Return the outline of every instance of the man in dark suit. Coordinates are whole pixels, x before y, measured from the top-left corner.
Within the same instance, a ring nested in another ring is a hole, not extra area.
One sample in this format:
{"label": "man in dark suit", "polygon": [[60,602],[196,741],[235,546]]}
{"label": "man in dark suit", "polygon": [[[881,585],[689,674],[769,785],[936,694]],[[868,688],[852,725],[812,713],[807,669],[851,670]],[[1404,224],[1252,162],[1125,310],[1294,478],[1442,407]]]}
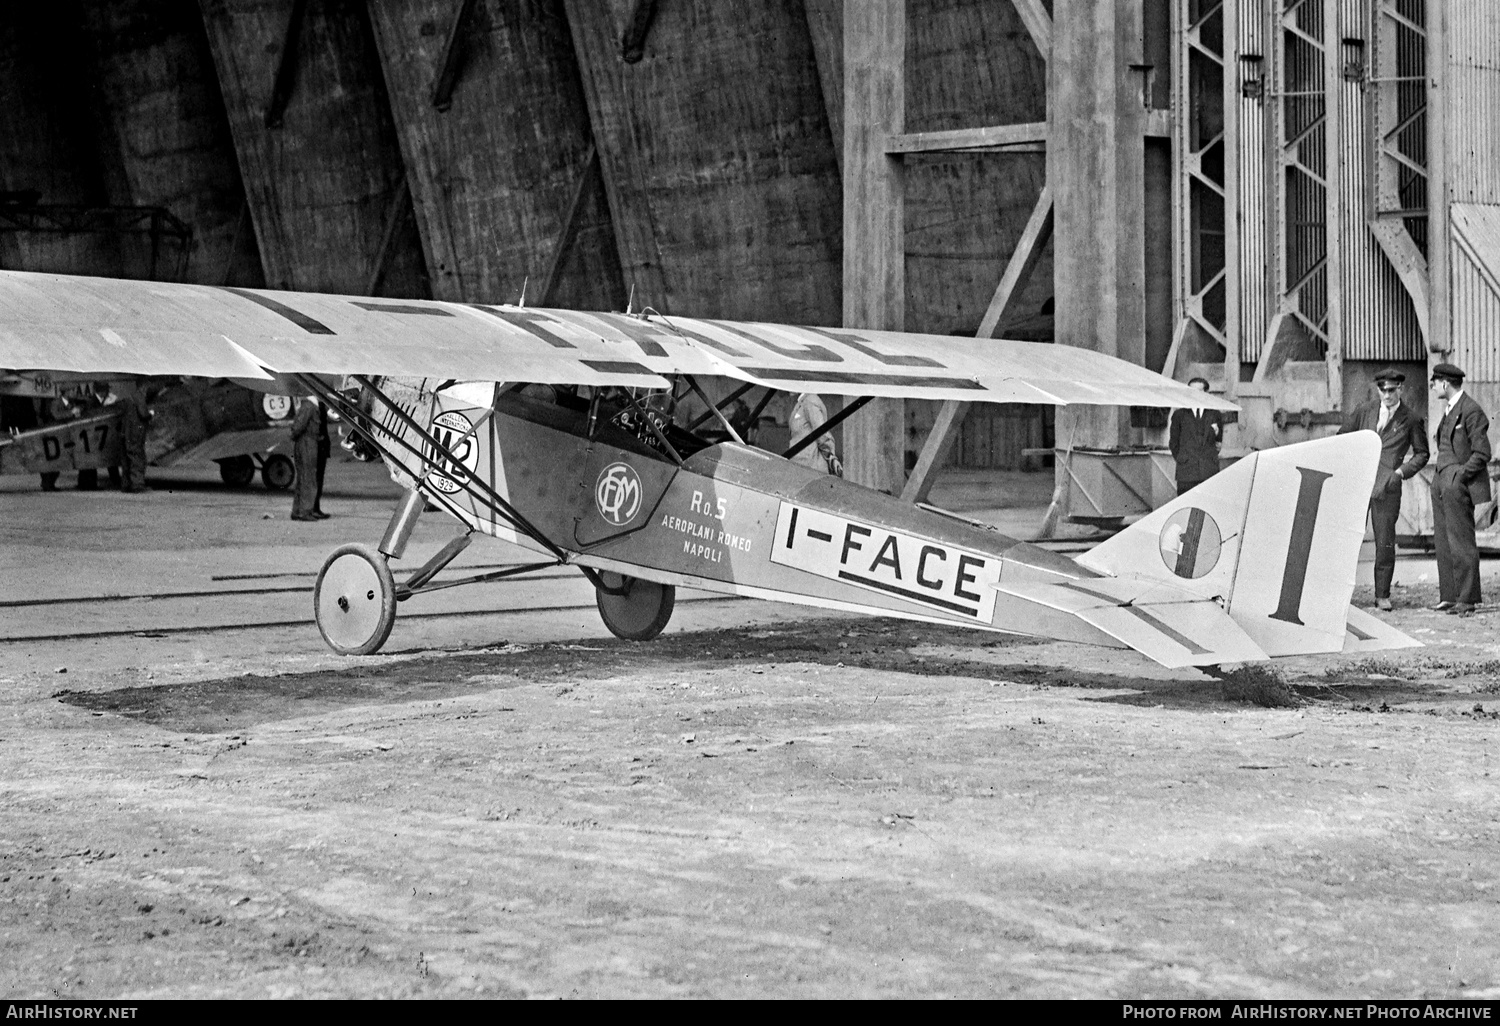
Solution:
{"label": "man in dark suit", "polygon": [[1414,476],[1430,459],[1424,419],[1400,400],[1405,374],[1388,367],[1374,377],[1380,397],[1356,407],[1344,420],[1339,434],[1371,429],[1380,435],[1382,448],[1370,503],[1370,513],[1375,539],[1374,583],[1377,606],[1382,610],[1391,610],[1390,592],[1395,562],[1396,524],[1400,511],[1404,481]]}
{"label": "man in dark suit", "polygon": [[317,397],[308,397],[299,401],[291,428],[294,446],[293,455],[296,472],[291,519],[299,521],[315,521],[327,518],[319,510],[323,464],[326,459],[323,446],[326,438],[326,416]]}
{"label": "man in dark suit", "polygon": [[1487,416],[1475,400],[1463,392],[1464,372],[1453,364],[1441,363],[1432,368],[1432,386],[1439,405],[1431,412],[1438,418],[1436,468],[1432,488],[1433,517],[1440,600],[1434,609],[1467,616],[1481,601],[1479,561],[1475,532],[1474,506],[1491,498],[1488,465],[1491,455]]}
{"label": "man in dark suit", "polygon": [[[1169,432],[1169,446],[1176,463],[1176,480],[1179,496],[1216,474],[1219,469],[1219,445],[1222,439],[1222,419],[1219,411],[1200,408],[1175,410],[1171,418]],[[1189,386],[1203,392],[1208,392],[1209,382],[1201,377],[1195,377],[1188,382]]]}

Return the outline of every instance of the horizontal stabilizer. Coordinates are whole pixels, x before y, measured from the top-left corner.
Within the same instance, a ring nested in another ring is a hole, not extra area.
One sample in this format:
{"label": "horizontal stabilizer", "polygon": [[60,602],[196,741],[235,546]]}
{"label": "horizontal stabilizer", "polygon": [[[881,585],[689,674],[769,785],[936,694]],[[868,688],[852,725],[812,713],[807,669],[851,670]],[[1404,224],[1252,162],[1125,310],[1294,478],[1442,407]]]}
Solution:
{"label": "horizontal stabilizer", "polygon": [[1127,578],[1099,578],[1076,581],[999,585],[1000,591],[1071,614],[1169,668],[1264,660],[1266,654],[1217,603],[1157,582]]}
{"label": "horizontal stabilizer", "polygon": [[1422,647],[1422,643],[1412,638],[1376,617],[1351,605],[1347,614],[1347,630],[1343,650],[1345,654],[1416,647]]}

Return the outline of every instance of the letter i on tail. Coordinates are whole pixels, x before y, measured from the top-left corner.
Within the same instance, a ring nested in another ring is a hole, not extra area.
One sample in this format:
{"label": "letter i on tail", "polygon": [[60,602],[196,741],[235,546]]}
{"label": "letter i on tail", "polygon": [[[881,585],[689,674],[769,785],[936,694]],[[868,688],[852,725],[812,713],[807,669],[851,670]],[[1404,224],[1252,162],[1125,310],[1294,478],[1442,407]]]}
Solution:
{"label": "letter i on tail", "polygon": [[1350,606],[1370,494],[1379,459],[1380,441],[1376,432],[1362,431],[1253,453],[1079,558],[1081,564],[1112,576],[1157,582],[1218,604],[1266,657],[1410,647],[1420,644],[1376,618]]}

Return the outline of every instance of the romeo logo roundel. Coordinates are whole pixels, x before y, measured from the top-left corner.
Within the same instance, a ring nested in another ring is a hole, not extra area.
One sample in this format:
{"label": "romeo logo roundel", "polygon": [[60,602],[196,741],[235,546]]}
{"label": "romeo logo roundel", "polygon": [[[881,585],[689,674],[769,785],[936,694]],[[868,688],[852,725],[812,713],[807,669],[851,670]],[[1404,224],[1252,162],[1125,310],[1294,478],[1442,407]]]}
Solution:
{"label": "romeo logo roundel", "polygon": [[635,517],[641,508],[643,488],[637,472],[626,463],[618,462],[607,466],[601,473],[596,483],[595,496],[597,508],[604,519],[616,526],[627,526]]}
{"label": "romeo logo roundel", "polygon": [[1222,537],[1217,523],[1202,509],[1191,507],[1176,511],[1165,521],[1159,536],[1159,549],[1166,567],[1178,577],[1193,579],[1207,575],[1216,565],[1222,549]]}
{"label": "romeo logo roundel", "polygon": [[432,422],[430,432],[441,448],[436,450],[430,445],[426,446],[429,469],[426,480],[434,488],[446,494],[455,493],[467,485],[470,475],[476,471],[479,457],[478,447],[472,435],[473,423],[463,414],[450,411],[438,415]]}

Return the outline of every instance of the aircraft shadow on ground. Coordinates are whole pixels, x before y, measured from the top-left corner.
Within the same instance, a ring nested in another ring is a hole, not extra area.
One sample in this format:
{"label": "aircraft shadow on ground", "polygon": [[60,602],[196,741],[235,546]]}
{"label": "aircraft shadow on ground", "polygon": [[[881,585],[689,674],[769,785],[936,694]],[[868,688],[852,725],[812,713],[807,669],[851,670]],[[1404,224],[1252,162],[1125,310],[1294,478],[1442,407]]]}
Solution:
{"label": "aircraft shadow on ground", "polygon": [[1430,693],[1407,679],[1367,679],[1358,666],[1340,674],[1287,679],[1271,670],[1272,700],[1185,669],[1179,677],[1151,678],[1037,663],[1032,639],[986,639],[966,630],[892,620],[848,621],[822,619],[787,625],[723,629],[666,635],[649,643],[602,640],[443,651],[417,650],[378,657],[345,668],[268,676],[249,674],[210,680],[86,692],[64,691],[54,697],[79,708],[123,716],[174,730],[203,733],[233,732],[251,725],[319,714],[353,706],[447,699],[531,683],[560,684],[617,677],[626,672],[648,673],[745,665],[815,664],[932,677],[1015,682],[1026,686],[1102,693],[1081,695],[1085,701],[1208,712],[1258,705],[1326,704],[1373,712]]}

